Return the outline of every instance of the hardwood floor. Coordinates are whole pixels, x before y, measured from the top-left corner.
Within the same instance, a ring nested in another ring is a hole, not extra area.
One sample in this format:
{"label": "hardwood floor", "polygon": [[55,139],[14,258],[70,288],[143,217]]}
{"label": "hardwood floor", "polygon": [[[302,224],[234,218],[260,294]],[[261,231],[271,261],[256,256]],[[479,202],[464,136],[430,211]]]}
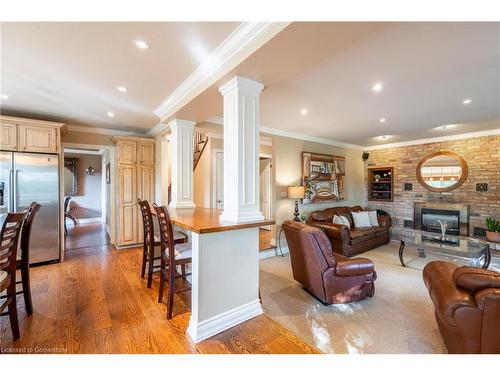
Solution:
{"label": "hardwood floor", "polygon": [[30,317],[26,316],[24,305],[21,298],[18,299],[18,311],[20,322],[21,338],[13,343],[8,317],[0,317],[0,352],[29,352],[33,350],[40,353],[251,353],[317,353],[316,349],[310,347],[267,316],[262,315],[197,344],[193,344],[185,333],[189,318],[189,293],[174,303],[175,317],[169,322],[165,317],[165,304],[158,304],[158,277],[154,276],[152,289],[146,289],[146,280],[140,278],[140,268],[141,252],[140,248],[128,250],[114,250],[108,245],[74,249],[68,252],[64,263],[31,268],[34,314]]}
{"label": "hardwood floor", "polygon": [[75,226],[68,224],[68,232],[65,238],[66,246],[66,251],[70,251],[76,249],[84,247],[99,246],[104,245],[109,243],[109,237],[105,229],[104,224],[100,223],[88,223],[84,224],[79,224]]}

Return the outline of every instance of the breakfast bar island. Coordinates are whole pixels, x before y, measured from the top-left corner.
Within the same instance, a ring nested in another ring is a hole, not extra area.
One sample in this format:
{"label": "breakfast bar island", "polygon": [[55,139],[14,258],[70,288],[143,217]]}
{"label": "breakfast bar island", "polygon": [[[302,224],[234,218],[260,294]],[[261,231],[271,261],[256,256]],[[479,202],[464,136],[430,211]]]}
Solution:
{"label": "breakfast bar island", "polygon": [[267,220],[238,223],[220,221],[221,210],[202,208],[192,208],[174,209],[170,208],[169,212],[174,225],[191,232],[192,248],[192,285],[191,318],[186,332],[194,342],[198,342],[263,313],[259,297],[259,227],[274,224],[274,221]]}

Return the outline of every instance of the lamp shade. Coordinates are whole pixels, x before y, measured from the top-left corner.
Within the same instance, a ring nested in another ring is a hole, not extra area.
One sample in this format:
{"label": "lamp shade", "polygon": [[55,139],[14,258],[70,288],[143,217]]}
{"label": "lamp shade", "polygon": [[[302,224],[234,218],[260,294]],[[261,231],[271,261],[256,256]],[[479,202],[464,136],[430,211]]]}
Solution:
{"label": "lamp shade", "polygon": [[305,196],[305,187],[303,186],[291,186],[286,190],[288,190],[287,192],[288,198],[295,199],[303,199]]}

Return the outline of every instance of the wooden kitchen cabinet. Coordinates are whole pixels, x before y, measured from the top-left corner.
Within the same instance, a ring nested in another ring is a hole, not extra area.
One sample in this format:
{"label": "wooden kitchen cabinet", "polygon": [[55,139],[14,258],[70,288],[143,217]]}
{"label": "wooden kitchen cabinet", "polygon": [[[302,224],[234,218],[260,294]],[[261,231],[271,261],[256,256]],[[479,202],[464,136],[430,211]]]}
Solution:
{"label": "wooden kitchen cabinet", "polygon": [[17,124],[5,121],[0,121],[0,146],[1,150],[10,151],[17,151]]}
{"label": "wooden kitchen cabinet", "polygon": [[146,200],[151,204],[154,202],[155,186],[155,171],[154,167],[155,159],[155,139],[131,137],[115,137],[113,140],[116,146],[117,154],[116,156],[118,168],[118,200],[119,206],[117,210],[117,247],[123,247],[130,246],[142,243],[143,239],[143,224],[140,210],[137,203],[137,199]]}

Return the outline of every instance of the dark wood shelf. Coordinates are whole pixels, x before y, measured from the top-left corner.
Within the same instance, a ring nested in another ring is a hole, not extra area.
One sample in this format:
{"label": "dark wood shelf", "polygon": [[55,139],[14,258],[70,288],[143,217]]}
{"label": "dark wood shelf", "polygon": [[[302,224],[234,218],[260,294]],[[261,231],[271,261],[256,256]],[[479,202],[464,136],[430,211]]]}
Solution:
{"label": "dark wood shelf", "polygon": [[[393,167],[372,167],[368,169],[368,201],[391,202],[393,201],[393,186],[394,176]],[[375,181],[375,175],[382,176],[386,173],[386,176],[384,176],[384,180]],[[377,190],[382,186],[389,186],[389,190]]]}

